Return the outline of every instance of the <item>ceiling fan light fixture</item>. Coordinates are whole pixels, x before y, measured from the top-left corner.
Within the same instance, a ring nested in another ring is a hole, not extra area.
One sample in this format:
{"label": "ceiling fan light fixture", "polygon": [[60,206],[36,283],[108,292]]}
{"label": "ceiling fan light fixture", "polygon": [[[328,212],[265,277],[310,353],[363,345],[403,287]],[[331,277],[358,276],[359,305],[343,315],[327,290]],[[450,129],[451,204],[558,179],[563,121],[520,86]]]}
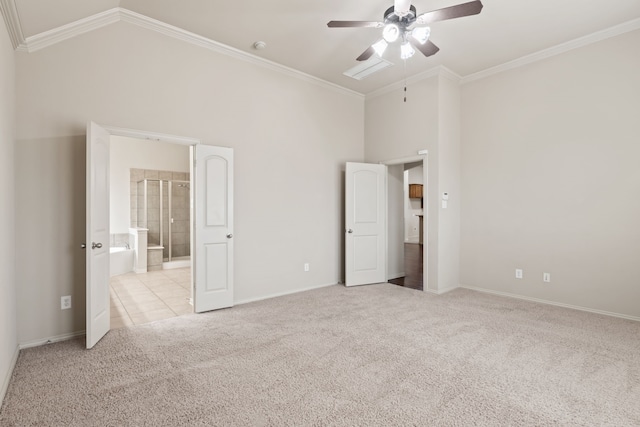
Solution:
{"label": "ceiling fan light fixture", "polygon": [[399,27],[395,24],[387,24],[384,28],[382,33],[383,37],[386,42],[391,43],[395,42],[398,38],[400,34],[400,31]]}
{"label": "ceiling fan light fixture", "polygon": [[406,59],[410,58],[415,54],[415,50],[411,45],[409,42],[406,42],[401,45],[401,59]]}
{"label": "ceiling fan light fixture", "polygon": [[429,39],[430,33],[430,27],[415,27],[411,32],[411,36],[417,41],[421,44],[424,44]]}
{"label": "ceiling fan light fixture", "polygon": [[381,57],[388,45],[388,43],[384,40],[379,40],[379,41],[372,45],[372,46],[375,51],[377,55]]}
{"label": "ceiling fan light fixture", "polygon": [[394,4],[384,12],[382,21],[328,21],[327,26],[331,28],[382,28],[382,39],[366,49],[356,60],[360,62],[366,61],[376,54],[380,57],[389,44],[401,38],[401,58],[405,60],[413,56],[417,48],[426,58],[436,54],[440,49],[433,43],[429,41],[430,35],[430,28],[425,26],[437,22],[479,14],[483,8],[482,0],[472,0],[453,6],[443,8],[418,15],[415,7],[410,3],[414,0],[394,0]]}

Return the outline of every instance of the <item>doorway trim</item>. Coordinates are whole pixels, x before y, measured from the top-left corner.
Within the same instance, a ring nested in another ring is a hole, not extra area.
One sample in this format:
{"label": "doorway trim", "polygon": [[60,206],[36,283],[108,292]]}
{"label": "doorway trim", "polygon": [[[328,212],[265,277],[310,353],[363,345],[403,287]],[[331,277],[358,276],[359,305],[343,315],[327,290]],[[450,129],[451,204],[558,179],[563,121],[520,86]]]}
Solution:
{"label": "doorway trim", "polygon": [[[193,181],[193,174],[194,170],[193,157],[194,150],[196,146],[201,144],[200,140],[195,138],[178,136],[174,135],[123,128],[111,126],[103,126],[90,121],[91,124],[99,127],[110,137],[116,136],[134,138],[140,140],[146,140],[152,142],[162,142],[190,147],[190,181]],[[191,299],[193,302],[194,292],[194,273],[192,270],[191,275]],[[85,330],[88,338],[88,333],[90,326],[90,322],[88,318]],[[190,218],[190,232],[193,236],[193,218]],[[107,231],[110,237],[111,230],[109,223]],[[191,204],[193,204],[193,192],[190,196]],[[91,342],[91,347],[98,342],[101,337],[92,344]],[[86,286],[90,286],[89,279]],[[110,276],[108,270],[106,275]],[[110,152],[106,155],[110,157]],[[88,163],[87,168],[91,167]],[[109,175],[106,180],[109,181]],[[106,280],[110,280],[109,276]],[[87,348],[90,348],[88,344]]]}
{"label": "doorway trim", "polygon": [[[423,196],[425,200],[423,202],[423,212],[426,219],[424,222],[423,231],[423,257],[422,261],[423,265],[423,292],[429,291],[428,280],[428,275],[429,269],[428,260],[429,253],[428,246],[428,230],[431,216],[428,209],[429,205],[429,198],[430,192],[426,190],[426,197]],[[413,163],[422,161],[423,167],[423,182],[424,188],[428,188],[428,150],[422,150],[423,154],[381,161],[379,163],[387,166],[402,165],[409,163]],[[389,253],[389,247],[390,243],[388,237],[388,224],[386,230],[387,237],[386,256],[388,261]],[[387,211],[389,208],[389,200],[387,196]]]}
{"label": "doorway trim", "polygon": [[171,143],[190,146],[196,145],[201,143],[200,139],[179,136],[167,134],[122,128],[110,126],[101,126],[113,136],[129,137],[139,139],[144,139],[152,141]]}

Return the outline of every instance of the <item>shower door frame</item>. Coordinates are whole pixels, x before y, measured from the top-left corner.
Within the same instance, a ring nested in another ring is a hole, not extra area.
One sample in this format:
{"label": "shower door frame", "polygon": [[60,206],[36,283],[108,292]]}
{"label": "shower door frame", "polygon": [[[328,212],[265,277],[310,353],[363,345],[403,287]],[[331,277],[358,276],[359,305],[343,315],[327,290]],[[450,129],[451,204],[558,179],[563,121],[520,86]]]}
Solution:
{"label": "shower door frame", "polygon": [[[173,183],[184,183],[189,185],[188,190],[190,191],[190,180],[167,180],[168,184],[168,196],[167,200],[168,208],[168,233],[169,243],[168,258],[168,262],[171,262],[173,258],[172,254],[173,250],[173,234],[172,236],[173,230],[172,231],[173,221],[172,207],[173,195]],[[191,249],[191,237],[189,232],[189,243],[188,245]],[[162,224],[162,202],[160,203],[161,207],[160,211],[161,219]],[[189,253],[189,257],[192,256],[190,248]],[[162,197],[162,190],[160,193],[160,197]],[[162,232],[161,235],[162,238]]]}
{"label": "shower door frame", "polygon": [[[182,183],[190,186],[191,180],[167,179],[155,179],[145,178],[137,182],[137,184],[143,183],[144,193],[144,205],[143,209],[144,223],[144,228],[149,228],[148,211],[148,182],[158,182],[159,186],[159,245],[164,248],[164,228],[163,224],[165,207],[163,201],[163,196],[164,188],[163,183],[167,183],[167,207],[168,212],[167,229],[168,242],[167,261],[162,262],[171,262],[173,258],[173,240],[172,231],[173,221],[172,209],[173,183]],[[189,257],[191,257],[191,236],[189,231],[189,241],[187,246],[189,246]],[[186,187],[188,188],[190,192],[190,187]],[[140,222],[138,218],[138,223]]]}

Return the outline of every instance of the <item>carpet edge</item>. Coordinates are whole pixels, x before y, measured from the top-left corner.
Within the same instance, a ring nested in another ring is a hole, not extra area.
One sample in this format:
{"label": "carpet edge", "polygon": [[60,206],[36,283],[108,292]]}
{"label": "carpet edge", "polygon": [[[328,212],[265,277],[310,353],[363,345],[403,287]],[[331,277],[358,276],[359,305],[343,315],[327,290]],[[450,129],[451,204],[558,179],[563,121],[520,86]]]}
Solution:
{"label": "carpet edge", "polygon": [[568,304],[542,299],[531,297],[505,292],[491,290],[483,288],[465,285],[460,284],[460,288],[494,295],[517,299],[565,308],[597,314],[639,322],[640,322],[640,317],[633,316],[620,313],[611,312],[585,307]]}
{"label": "carpet edge", "polygon": [[233,305],[240,305],[249,303],[256,302],[278,297],[295,294],[298,293],[332,286],[341,285],[340,283],[331,283],[325,284],[315,285],[299,289],[266,295],[258,297],[235,301]]}
{"label": "carpet edge", "polygon": [[74,338],[86,335],[86,331],[84,330],[69,333],[48,337],[36,339],[24,342],[20,342],[18,346],[20,350],[34,347],[38,347],[47,344],[63,341],[69,340]]}

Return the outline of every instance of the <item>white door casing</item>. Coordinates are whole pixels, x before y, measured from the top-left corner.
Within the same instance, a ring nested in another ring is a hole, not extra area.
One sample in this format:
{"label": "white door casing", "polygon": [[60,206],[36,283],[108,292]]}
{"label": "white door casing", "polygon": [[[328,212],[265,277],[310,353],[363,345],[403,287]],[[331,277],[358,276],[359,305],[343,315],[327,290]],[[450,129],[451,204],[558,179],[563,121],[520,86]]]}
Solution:
{"label": "white door casing", "polygon": [[86,159],[86,262],[86,348],[91,348],[110,330],[109,268],[109,163],[110,135],[107,130],[90,121],[87,126]]}
{"label": "white door casing", "polygon": [[194,296],[195,312],[203,312],[233,306],[234,290],[233,256],[234,252],[233,225],[233,149],[199,144],[194,147],[193,156],[194,161],[193,186],[193,207],[192,211],[194,216],[193,247],[195,255],[193,263],[195,283]]}
{"label": "white door casing", "polygon": [[375,164],[347,163],[346,167],[345,234],[345,282],[346,286],[351,286],[386,282],[386,181],[387,169],[386,165]]}

